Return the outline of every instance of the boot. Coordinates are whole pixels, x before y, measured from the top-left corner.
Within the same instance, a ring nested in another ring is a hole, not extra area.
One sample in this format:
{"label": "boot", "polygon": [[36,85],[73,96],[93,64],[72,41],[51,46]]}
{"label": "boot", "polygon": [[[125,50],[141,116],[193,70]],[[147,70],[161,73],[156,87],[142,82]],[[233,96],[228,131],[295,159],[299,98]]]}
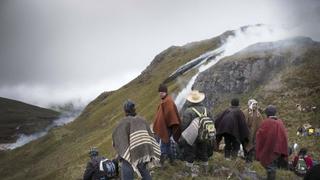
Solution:
{"label": "boot", "polygon": [[183,172],[183,176],[186,177],[188,177],[192,175],[192,173],[193,163],[186,162],[185,165]]}
{"label": "boot", "polygon": [[233,151],[235,150],[231,151],[231,157],[232,159],[236,159],[238,156],[238,151]]}
{"label": "boot", "polygon": [[228,160],[232,160],[230,159],[231,155],[231,151],[227,150],[225,150],[225,159]]}
{"label": "boot", "polygon": [[174,166],[175,165],[176,165],[174,160],[173,155],[169,155],[169,161],[170,165]]}
{"label": "boot", "polygon": [[198,177],[199,171],[199,166],[197,165],[193,165],[191,168],[191,177]]}
{"label": "boot", "polygon": [[274,171],[268,171],[267,174],[267,180],[275,180],[276,178],[276,172]]}
{"label": "boot", "polygon": [[201,162],[200,165],[200,171],[202,175],[207,176],[209,171],[209,165],[208,161],[206,162]]}
{"label": "boot", "polygon": [[161,167],[164,167],[164,164],[167,158],[168,158],[166,154],[161,154],[160,159],[160,163]]}

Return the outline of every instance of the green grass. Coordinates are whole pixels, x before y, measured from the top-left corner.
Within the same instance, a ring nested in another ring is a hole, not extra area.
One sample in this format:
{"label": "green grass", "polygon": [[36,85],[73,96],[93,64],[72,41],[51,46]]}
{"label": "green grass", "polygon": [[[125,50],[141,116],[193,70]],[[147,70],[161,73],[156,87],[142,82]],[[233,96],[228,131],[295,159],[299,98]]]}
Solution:
{"label": "green grass", "polygon": [[18,137],[17,134],[31,134],[39,131],[47,127],[54,120],[58,118],[60,114],[52,110],[47,109],[28,104],[21,102],[0,97],[0,143],[11,143],[15,142]]}
{"label": "green grass", "polygon": [[[149,123],[153,122],[155,112],[160,101],[157,90],[159,84],[180,66],[207,51],[212,50],[218,46],[219,42],[219,38],[215,38],[201,42],[194,43],[185,47],[172,47],[159,54],[143,73],[138,77],[118,90],[111,92],[106,92],[101,95],[94,101],[87,106],[82,115],[73,122],[65,126],[53,129],[45,136],[22,147],[9,152],[4,152],[0,153],[0,174],[3,179],[81,179],[86,163],[89,159],[87,153],[89,148],[93,146],[98,147],[102,155],[112,158],[115,154],[111,144],[111,134],[113,129],[119,120],[124,116],[122,108],[122,104],[124,100],[129,98],[136,102],[138,114],[142,115]],[[296,141],[309,148],[316,158],[319,158],[320,147],[315,145],[319,145],[319,139],[310,137],[301,138],[295,136],[295,129],[301,122],[309,121],[313,124],[317,125],[319,118],[319,114],[306,113],[301,115],[295,111],[294,107],[297,102],[306,103],[315,103],[319,108],[319,93],[313,93],[313,89],[319,84],[319,78],[311,76],[319,69],[319,61],[307,61],[309,62],[296,69],[285,71],[282,79],[284,86],[278,91],[267,94],[263,86],[257,88],[245,94],[238,95],[241,99],[243,107],[250,97],[254,97],[260,102],[262,107],[271,103],[279,106],[279,115],[285,122],[288,127],[290,143]],[[213,170],[223,166],[229,168],[236,173],[242,172],[245,168],[249,168],[257,172],[258,176],[265,176],[265,171],[258,162],[248,165],[241,160],[234,162],[226,162],[221,154],[215,153],[214,157],[210,161],[211,170],[216,179],[226,179],[226,176],[215,176]],[[184,166],[182,162],[178,162],[177,166],[171,167],[164,172],[162,170],[156,169],[154,173],[154,179],[182,179],[179,175]],[[169,83],[169,89],[171,94],[177,94],[180,90],[188,81],[196,71],[190,71],[174,81]],[[225,95],[222,101],[215,106],[213,110],[215,115],[230,105],[229,104],[231,95]],[[296,82],[292,83],[291,77],[297,76],[300,72],[302,74],[300,83],[310,91],[312,95],[306,96],[304,88],[294,87]],[[295,179],[291,172],[285,171],[279,171],[278,176],[288,177],[290,179]],[[320,57],[319,55],[314,56],[314,53],[309,53],[308,58],[312,59]],[[212,179],[212,177],[205,177],[203,176],[196,179]],[[304,68],[313,69],[309,71],[304,71]]]}
{"label": "green grass", "polygon": [[[0,154],[0,173],[2,178],[7,179],[81,179],[88,158],[87,153],[88,149],[93,146],[98,147],[100,153],[112,159],[115,154],[111,144],[111,133],[116,124],[124,115],[122,109],[122,104],[126,98],[130,98],[136,102],[138,114],[144,116],[148,122],[152,123],[157,106],[160,101],[157,90],[159,84],[180,66],[204,53],[217,47],[219,39],[205,40],[203,43],[193,44],[192,48],[178,47],[172,47],[166,50],[156,57],[152,64],[138,77],[123,87],[111,93],[104,93],[88,106],[82,115],[73,122],[63,127],[53,129],[45,136],[20,148]],[[175,90],[174,86],[170,85],[169,90]]]}

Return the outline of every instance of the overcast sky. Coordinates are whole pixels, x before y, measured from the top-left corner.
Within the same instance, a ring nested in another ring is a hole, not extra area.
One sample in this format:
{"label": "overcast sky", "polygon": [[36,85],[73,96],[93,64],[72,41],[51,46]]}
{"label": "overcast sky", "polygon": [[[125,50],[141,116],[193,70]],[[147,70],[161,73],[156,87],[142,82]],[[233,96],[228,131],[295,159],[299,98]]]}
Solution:
{"label": "overcast sky", "polygon": [[172,45],[183,45],[189,42],[201,40],[214,37],[227,30],[237,29],[241,26],[260,23],[280,26],[301,35],[309,36],[316,40],[320,41],[320,1],[315,0],[193,0],[64,0],[0,0],[0,96],[25,101],[31,103],[45,106],[49,103],[59,103],[78,98],[86,102],[99,95],[101,92],[118,88],[139,75],[157,54]]}

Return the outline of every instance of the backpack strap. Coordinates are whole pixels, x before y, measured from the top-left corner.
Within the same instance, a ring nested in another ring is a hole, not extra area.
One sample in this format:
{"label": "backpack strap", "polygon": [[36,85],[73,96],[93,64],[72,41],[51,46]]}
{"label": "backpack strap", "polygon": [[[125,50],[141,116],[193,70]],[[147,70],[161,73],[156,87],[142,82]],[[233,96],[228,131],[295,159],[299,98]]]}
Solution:
{"label": "backpack strap", "polygon": [[207,117],[207,111],[205,107],[204,108],[204,116]]}
{"label": "backpack strap", "polygon": [[206,117],[207,116],[207,112],[205,107],[204,109],[204,114],[202,114],[193,107],[191,109],[200,117]]}

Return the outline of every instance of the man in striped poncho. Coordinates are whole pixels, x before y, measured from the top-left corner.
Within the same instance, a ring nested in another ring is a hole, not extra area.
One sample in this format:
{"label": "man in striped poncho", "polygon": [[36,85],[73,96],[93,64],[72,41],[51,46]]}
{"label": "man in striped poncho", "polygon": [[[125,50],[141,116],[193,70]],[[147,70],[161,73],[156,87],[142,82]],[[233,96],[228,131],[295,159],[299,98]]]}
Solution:
{"label": "man in striped poncho", "polygon": [[126,116],[122,119],[114,130],[112,135],[113,141],[113,145],[120,158],[121,168],[121,179],[128,180],[134,180],[134,171],[135,171],[142,176],[143,180],[148,180],[152,179],[148,170],[146,166],[149,163],[155,163],[159,161],[160,155],[160,150],[159,145],[154,138],[151,131],[149,126],[143,118],[136,115],[134,102],[127,100],[124,104],[124,109]]}

